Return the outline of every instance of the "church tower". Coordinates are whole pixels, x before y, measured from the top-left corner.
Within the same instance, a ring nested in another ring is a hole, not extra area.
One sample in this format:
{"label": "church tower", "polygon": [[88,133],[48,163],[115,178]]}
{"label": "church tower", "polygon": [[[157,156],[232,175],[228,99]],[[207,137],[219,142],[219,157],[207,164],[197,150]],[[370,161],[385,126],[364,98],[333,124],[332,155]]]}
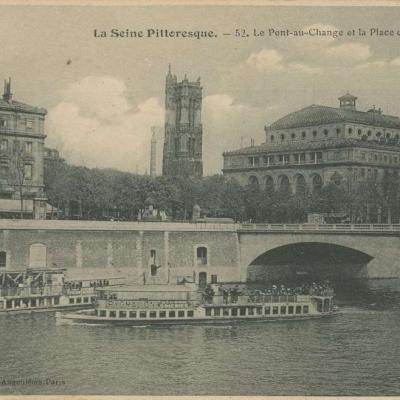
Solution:
{"label": "church tower", "polygon": [[189,176],[200,177],[203,175],[202,154],[202,126],[201,121],[202,89],[199,78],[194,82],[189,82],[186,75],[182,82],[177,82],[176,76],[171,74],[170,66],[166,79],[165,98],[165,133],[163,159],[163,176]]}

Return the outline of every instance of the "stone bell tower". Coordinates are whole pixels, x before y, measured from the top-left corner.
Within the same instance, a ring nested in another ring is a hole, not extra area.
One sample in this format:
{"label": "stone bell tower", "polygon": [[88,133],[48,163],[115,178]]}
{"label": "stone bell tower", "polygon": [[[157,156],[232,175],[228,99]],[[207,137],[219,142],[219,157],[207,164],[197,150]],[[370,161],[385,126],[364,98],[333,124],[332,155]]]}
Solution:
{"label": "stone bell tower", "polygon": [[165,100],[165,133],[163,159],[163,176],[189,176],[200,177],[203,175],[202,154],[202,126],[201,121],[202,89],[199,78],[194,82],[189,82],[186,75],[182,82],[177,82],[176,76],[171,74],[170,66],[166,77]]}

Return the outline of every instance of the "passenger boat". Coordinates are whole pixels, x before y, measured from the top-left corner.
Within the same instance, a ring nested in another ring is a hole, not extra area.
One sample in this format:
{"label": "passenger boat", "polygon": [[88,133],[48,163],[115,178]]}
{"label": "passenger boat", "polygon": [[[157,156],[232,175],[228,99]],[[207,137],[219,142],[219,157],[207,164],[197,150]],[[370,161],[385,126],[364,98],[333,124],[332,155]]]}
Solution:
{"label": "passenger boat", "polygon": [[21,270],[9,271],[0,271],[0,314],[22,312],[49,311],[63,309],[69,309],[92,308],[95,301],[96,288],[101,287],[106,287],[115,284],[120,285],[125,279],[121,277],[107,278],[101,275],[107,275],[98,272],[95,277],[90,277],[68,276],[66,269],[58,268],[28,268]]}
{"label": "passenger boat", "polygon": [[194,283],[183,283],[185,284],[162,285],[121,286],[97,289],[95,305],[94,310],[71,313],[57,313],[57,317],[60,322],[105,323],[137,325],[160,324],[227,323],[242,321],[257,321],[283,319],[299,319],[320,317],[333,314],[335,310],[333,299],[334,295],[331,289],[305,294],[253,293],[241,290],[237,286],[229,290],[220,285],[208,285],[206,289],[200,290]]}

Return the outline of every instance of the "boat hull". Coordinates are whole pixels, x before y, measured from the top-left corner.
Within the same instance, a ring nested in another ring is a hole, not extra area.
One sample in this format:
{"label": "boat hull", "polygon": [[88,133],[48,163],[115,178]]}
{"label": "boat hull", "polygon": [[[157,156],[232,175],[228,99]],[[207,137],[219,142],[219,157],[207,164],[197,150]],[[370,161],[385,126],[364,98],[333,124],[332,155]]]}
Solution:
{"label": "boat hull", "polygon": [[85,304],[83,305],[64,305],[44,307],[21,308],[15,309],[0,309],[0,316],[3,315],[26,314],[45,312],[54,312],[67,311],[86,310],[91,309],[92,305]]}
{"label": "boat hull", "polygon": [[65,314],[60,312],[56,313],[57,320],[61,323],[75,323],[99,325],[142,326],[162,326],[185,325],[193,325],[197,324],[204,325],[229,325],[246,323],[250,322],[254,323],[280,321],[297,321],[302,320],[317,319],[335,315],[337,311],[326,312],[326,313],[302,315],[293,315],[261,316],[237,318],[227,317],[198,318],[172,319],[119,319],[101,318],[94,315],[86,315],[82,313]]}

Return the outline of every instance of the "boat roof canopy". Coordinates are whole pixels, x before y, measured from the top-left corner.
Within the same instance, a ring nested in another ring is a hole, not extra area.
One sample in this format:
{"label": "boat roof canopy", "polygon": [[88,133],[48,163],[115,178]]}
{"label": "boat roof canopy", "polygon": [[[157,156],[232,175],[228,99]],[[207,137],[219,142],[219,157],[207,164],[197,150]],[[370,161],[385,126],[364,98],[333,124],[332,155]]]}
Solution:
{"label": "boat roof canopy", "polygon": [[11,270],[7,269],[0,271],[0,273],[12,273],[10,274],[19,273],[28,273],[26,272],[33,273],[38,273],[42,272],[53,273],[65,273],[66,269],[64,268],[38,268],[24,267],[26,268]]}
{"label": "boat roof canopy", "polygon": [[97,290],[105,291],[118,292],[158,292],[156,293],[165,292],[188,292],[197,291],[197,285],[193,284],[174,284],[176,285],[168,284],[169,285],[163,284],[150,284],[148,285],[120,285],[109,287],[98,288]]}

